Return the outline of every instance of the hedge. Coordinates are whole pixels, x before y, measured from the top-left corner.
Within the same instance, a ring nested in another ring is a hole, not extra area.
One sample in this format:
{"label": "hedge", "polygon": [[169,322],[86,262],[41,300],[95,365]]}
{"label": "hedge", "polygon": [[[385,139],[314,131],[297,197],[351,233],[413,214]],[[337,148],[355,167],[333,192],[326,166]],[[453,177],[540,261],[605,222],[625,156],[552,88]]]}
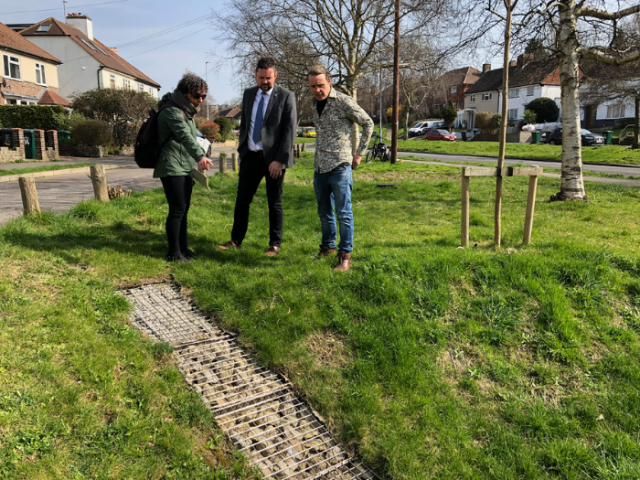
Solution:
{"label": "hedge", "polygon": [[58,115],[64,113],[64,108],[59,105],[50,106],[32,105],[0,105],[0,124],[8,128],[36,129],[49,130],[57,130],[59,123]]}

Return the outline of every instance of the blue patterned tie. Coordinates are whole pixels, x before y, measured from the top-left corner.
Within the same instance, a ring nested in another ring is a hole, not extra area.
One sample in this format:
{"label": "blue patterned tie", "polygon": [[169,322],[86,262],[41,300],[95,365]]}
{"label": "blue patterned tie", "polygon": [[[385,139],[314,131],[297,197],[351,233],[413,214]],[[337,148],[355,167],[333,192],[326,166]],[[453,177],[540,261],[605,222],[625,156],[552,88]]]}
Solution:
{"label": "blue patterned tie", "polygon": [[253,140],[256,145],[260,143],[261,139],[261,130],[263,125],[264,107],[265,92],[263,91],[258,107],[255,120],[253,134]]}

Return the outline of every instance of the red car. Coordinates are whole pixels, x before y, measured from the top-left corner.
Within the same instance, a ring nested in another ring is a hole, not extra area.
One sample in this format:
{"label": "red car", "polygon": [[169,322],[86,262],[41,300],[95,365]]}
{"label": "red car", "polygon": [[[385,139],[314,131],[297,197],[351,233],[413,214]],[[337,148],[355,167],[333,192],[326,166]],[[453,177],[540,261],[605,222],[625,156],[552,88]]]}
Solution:
{"label": "red car", "polygon": [[441,129],[429,129],[425,135],[425,139],[434,141],[437,140],[447,141],[451,141],[456,142],[456,136],[447,130]]}

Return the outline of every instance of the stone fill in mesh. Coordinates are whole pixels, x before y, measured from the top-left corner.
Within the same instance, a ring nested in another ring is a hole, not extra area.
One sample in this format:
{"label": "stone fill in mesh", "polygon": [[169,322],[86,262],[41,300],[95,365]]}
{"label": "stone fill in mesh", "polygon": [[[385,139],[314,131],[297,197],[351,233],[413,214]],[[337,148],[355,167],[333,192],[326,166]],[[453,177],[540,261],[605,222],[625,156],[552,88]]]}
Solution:
{"label": "stone fill in mesh", "polygon": [[276,479],[373,479],[377,478],[370,470],[353,459],[337,444],[324,424],[315,412],[295,395],[289,384],[278,375],[257,365],[237,344],[233,336],[219,329],[205,316],[173,284],[163,283],[144,286],[122,292],[136,306],[131,319],[132,324],[155,340],[171,344],[179,368],[187,381],[216,415],[216,419],[223,431],[254,465],[258,466],[265,478]]}

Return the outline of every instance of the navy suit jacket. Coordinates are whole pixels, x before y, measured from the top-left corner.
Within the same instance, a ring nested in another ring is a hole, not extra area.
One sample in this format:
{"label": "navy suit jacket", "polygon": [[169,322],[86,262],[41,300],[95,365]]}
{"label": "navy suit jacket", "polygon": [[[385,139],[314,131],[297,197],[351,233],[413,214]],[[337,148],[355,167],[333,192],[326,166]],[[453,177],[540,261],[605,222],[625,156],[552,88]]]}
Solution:
{"label": "navy suit jacket", "polygon": [[[274,161],[280,162],[285,169],[294,166],[293,147],[297,132],[297,116],[294,93],[275,84],[273,89],[269,103],[263,120],[261,145],[262,144],[265,161],[268,165]],[[254,100],[259,87],[255,86],[244,90],[243,98],[238,150],[241,161],[249,152],[248,143],[249,128]]]}

